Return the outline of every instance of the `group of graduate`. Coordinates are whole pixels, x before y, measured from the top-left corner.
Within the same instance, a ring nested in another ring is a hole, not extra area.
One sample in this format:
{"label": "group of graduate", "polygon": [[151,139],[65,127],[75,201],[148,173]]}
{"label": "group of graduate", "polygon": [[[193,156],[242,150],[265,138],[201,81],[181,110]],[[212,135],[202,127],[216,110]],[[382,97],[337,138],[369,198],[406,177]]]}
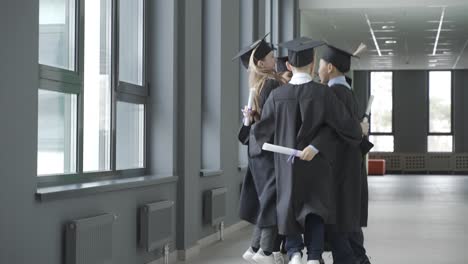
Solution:
{"label": "group of graduate", "polygon": [[[307,248],[307,264],[325,263],[322,257],[323,251],[331,251],[334,264],[370,264],[364,245],[363,227],[367,226],[368,202],[367,176],[364,158],[373,145],[367,139],[369,124],[364,120],[351,88],[351,80],[344,75],[350,70],[352,54],[322,41],[302,37],[277,45],[288,50],[288,57],[275,58],[273,45],[265,41],[266,36],[241,50],[237,56],[249,74],[249,88],[252,93],[251,104],[242,109],[244,120],[239,132],[239,141],[248,147],[248,168],[242,186],[239,214],[241,218],[255,225],[250,246],[242,257],[249,263],[281,264],[285,263],[296,264],[303,263],[303,250]],[[301,151],[296,157],[261,150],[264,142]],[[324,49],[322,57],[317,60],[315,50],[320,47]],[[314,70],[318,63],[318,75]],[[316,82],[313,77],[320,77]]]}

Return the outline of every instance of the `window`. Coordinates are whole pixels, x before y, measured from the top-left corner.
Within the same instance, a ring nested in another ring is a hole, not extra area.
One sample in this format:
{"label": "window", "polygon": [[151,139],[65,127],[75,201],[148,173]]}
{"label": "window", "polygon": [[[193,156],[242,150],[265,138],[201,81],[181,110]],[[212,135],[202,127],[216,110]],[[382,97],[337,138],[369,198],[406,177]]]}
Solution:
{"label": "window", "polygon": [[452,119],[452,75],[450,71],[431,71],[429,74],[429,122],[428,145],[428,152],[452,152],[453,148]]}
{"label": "window", "polygon": [[112,50],[111,43],[111,0],[87,0],[85,6],[84,47],[84,114],[83,137],[83,169],[85,172],[96,171],[105,171],[110,170],[110,143],[111,95],[111,83],[112,79],[111,64],[111,54]]}
{"label": "window", "polygon": [[394,152],[393,122],[393,82],[392,80],[393,76],[392,72],[371,72],[370,81],[370,94],[374,96],[374,101],[372,107],[370,122],[370,140],[375,145],[372,151],[377,152]]}
{"label": "window", "polygon": [[77,110],[77,95],[67,94],[44,90],[39,90],[38,115],[38,175],[51,174],[67,174],[76,172],[76,168]]}
{"label": "window", "polygon": [[68,70],[75,70],[75,0],[40,0],[39,29],[39,63],[41,64]]}
{"label": "window", "polygon": [[119,42],[120,46],[119,57],[119,67],[120,81],[131,84],[139,85],[139,86],[143,85],[143,50],[144,46],[143,43],[143,24],[143,0],[120,0],[119,25]]}
{"label": "window", "polygon": [[[147,96],[144,69],[144,0],[133,1],[127,0],[114,1],[110,0],[40,0],[39,47],[40,81],[38,105],[38,174],[41,182],[61,181],[61,177],[100,176],[143,175],[145,166],[145,111]],[[119,89],[122,83],[118,79],[130,84]],[[116,16],[121,22],[114,23]],[[113,35],[114,31],[120,38]]]}
{"label": "window", "polygon": [[144,128],[145,130],[144,121],[144,105],[138,104],[134,104],[123,102],[117,102],[117,131],[120,133],[117,133],[117,169],[129,169],[142,168],[144,165]]}

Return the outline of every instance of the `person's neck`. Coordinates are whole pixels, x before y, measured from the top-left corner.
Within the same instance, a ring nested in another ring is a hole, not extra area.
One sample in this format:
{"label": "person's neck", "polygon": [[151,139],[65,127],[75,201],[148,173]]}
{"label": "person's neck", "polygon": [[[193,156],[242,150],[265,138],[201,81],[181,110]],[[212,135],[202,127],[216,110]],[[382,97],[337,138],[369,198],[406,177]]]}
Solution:
{"label": "person's neck", "polygon": [[293,71],[293,75],[298,75],[305,74],[311,76],[312,76],[311,72],[307,71]]}
{"label": "person's neck", "polygon": [[331,73],[329,77],[329,80],[331,80],[338,77],[344,76],[344,74],[338,73]]}

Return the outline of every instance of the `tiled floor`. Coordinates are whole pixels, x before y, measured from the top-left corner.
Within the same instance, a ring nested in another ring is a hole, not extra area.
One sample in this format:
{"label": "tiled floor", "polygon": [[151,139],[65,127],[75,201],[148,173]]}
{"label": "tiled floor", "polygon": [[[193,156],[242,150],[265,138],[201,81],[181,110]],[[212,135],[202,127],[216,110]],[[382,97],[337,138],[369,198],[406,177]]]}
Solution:
{"label": "tiled floor", "polygon": [[[366,245],[373,264],[455,264],[468,263],[468,176],[427,176],[404,175],[400,176],[369,177],[370,197],[370,216],[369,227],[365,229]],[[249,245],[250,228],[246,228],[228,237],[223,243],[219,243],[203,249],[201,254],[197,259],[184,263],[193,264],[239,264],[244,263],[240,256]],[[326,254],[325,259],[327,264],[332,263],[331,257]]]}

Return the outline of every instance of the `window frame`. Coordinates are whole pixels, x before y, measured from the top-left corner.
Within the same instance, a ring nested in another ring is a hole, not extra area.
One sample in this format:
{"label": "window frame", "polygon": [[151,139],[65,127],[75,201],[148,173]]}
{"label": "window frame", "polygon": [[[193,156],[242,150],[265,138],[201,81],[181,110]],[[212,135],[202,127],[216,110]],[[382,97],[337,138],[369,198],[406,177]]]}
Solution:
{"label": "window frame", "polygon": [[390,72],[392,75],[392,108],[391,112],[392,112],[391,132],[372,132],[372,125],[371,127],[372,121],[372,110],[369,118],[369,136],[392,136],[394,141],[393,146],[393,151],[384,151],[390,153],[395,152],[395,137],[394,133],[395,129],[395,99],[394,101],[395,95],[395,91],[394,87],[395,77],[394,71],[390,70],[370,70],[372,71],[368,71],[367,82],[368,80],[368,92],[369,98],[372,94],[372,77],[371,77],[373,72]]}
{"label": "window frame", "polygon": [[119,77],[120,55],[120,42],[120,4],[120,0],[114,0],[116,9],[114,14],[116,19],[115,20],[115,32],[116,52],[115,56],[116,74],[116,92],[120,93],[133,95],[141,97],[145,97],[149,96],[149,91],[147,81],[147,43],[146,45],[147,39],[147,1],[143,0],[143,43],[143,57],[142,64],[143,62],[142,73],[142,85],[138,85],[122,81],[121,82]]}
{"label": "window frame", "polygon": [[[118,33],[119,29],[119,0],[111,0],[111,45],[112,49],[111,58],[111,123],[110,170],[97,172],[83,172],[83,158],[84,92],[84,52],[85,0],[75,0],[75,50],[74,71],[64,69],[46,65],[39,64],[39,86],[38,90],[44,90],[58,92],[66,94],[73,94],[77,96],[77,116],[76,169],[75,173],[37,175],[38,187],[45,187],[104,180],[112,180],[123,178],[142,176],[147,174],[147,148],[146,144],[147,140],[147,105],[149,94],[146,76],[147,64],[147,47],[146,42],[147,38],[147,20],[146,9],[147,1],[143,0],[143,66],[142,86],[132,85],[120,85],[118,72],[119,64],[119,37]],[[144,105],[144,143],[143,152],[144,159],[143,168],[116,170],[116,124],[117,120],[116,111],[117,101]]]}
{"label": "window frame", "polygon": [[[442,153],[440,152],[435,152],[429,151],[429,136],[452,136],[452,150],[447,152],[442,152],[443,153],[453,153],[455,147],[454,124],[454,100],[455,102],[454,93],[454,78],[453,70],[434,69],[436,70],[428,70],[427,72],[426,79],[427,85],[426,89],[427,93],[426,101],[427,109],[427,118],[426,123],[427,121],[426,146],[426,152],[429,153]],[[451,79],[450,82],[450,88],[451,92],[450,101],[451,99],[450,105],[450,109],[451,113],[450,116],[451,120],[450,125],[450,132],[430,132],[430,102],[431,102],[430,97],[430,72],[450,72]]]}

